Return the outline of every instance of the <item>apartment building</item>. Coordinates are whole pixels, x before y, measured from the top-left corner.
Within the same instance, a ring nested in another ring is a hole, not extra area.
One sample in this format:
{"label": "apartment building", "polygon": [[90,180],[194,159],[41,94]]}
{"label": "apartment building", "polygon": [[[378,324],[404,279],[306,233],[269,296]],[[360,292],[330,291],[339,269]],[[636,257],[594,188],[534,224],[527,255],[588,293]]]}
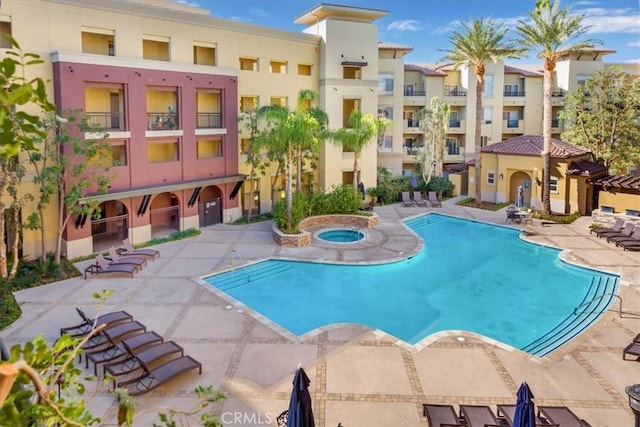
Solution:
{"label": "apartment building", "polygon": [[[424,143],[419,127],[419,113],[435,95],[451,105],[445,163],[462,164],[473,158],[473,118],[475,114],[475,76],[467,69],[454,69],[450,65],[406,64],[404,58],[413,48],[379,41],[377,22],[387,11],[322,3],[294,19],[302,27],[299,33],[213,18],[208,10],[166,0],[3,0],[0,4],[0,33],[13,35],[24,51],[40,54],[45,63],[27,68],[28,77],[39,76],[48,81],[48,93],[60,111],[82,109],[93,123],[106,128],[111,146],[111,169],[117,175],[106,193],[90,195],[101,203],[101,219],[73,218],[64,235],[65,255],[71,258],[101,250],[128,237],[135,243],[176,230],[234,221],[252,207],[253,212],[268,212],[285,184],[274,166],[250,180],[245,154],[249,136],[237,123],[242,114],[260,106],[278,104],[294,110],[299,90],[310,89],[320,94],[320,107],[327,112],[331,129],[343,127],[353,109],[390,118],[393,124],[383,137],[367,146],[361,154],[361,179],[366,186],[376,185],[377,166],[384,166],[395,174],[410,173],[416,166],[415,152]],[[539,134],[542,130],[542,75],[539,70],[496,63],[487,66],[482,127],[483,145],[523,134]],[[353,153],[343,152],[341,146],[328,141],[321,148],[317,169],[309,165],[303,170],[305,186],[324,189],[353,180]],[[562,109],[561,95],[606,65],[601,58],[609,51],[595,51],[581,57],[569,56],[558,63],[556,107]],[[25,255],[38,256],[40,232],[24,230],[22,240]],[[52,248],[56,230],[47,230],[47,246]],[[49,209],[50,223],[56,223],[56,209]],[[22,214],[26,217],[35,207],[27,205]],[[27,178],[23,191],[34,191]],[[9,46],[3,41],[0,50],[2,56]],[[556,135],[563,130],[559,122]]]}

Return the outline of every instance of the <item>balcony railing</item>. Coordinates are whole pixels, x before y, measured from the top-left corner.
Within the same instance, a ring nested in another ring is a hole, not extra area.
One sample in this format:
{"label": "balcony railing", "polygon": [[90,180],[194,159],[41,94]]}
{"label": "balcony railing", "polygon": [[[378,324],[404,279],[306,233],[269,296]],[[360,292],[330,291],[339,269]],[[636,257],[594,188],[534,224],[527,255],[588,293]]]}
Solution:
{"label": "balcony railing", "polygon": [[459,155],[460,153],[460,147],[457,145],[451,145],[447,146],[447,154],[450,155]]}
{"label": "balcony railing", "polygon": [[504,91],[503,96],[506,97],[523,97],[525,96],[525,92],[523,91]]}
{"label": "balcony railing", "polygon": [[460,128],[461,123],[460,120],[450,120],[449,123],[449,128]]}
{"label": "balcony railing", "polygon": [[552,97],[564,97],[565,93],[565,91],[563,90],[558,91],[552,92]]}
{"label": "balcony railing", "polygon": [[111,130],[126,130],[125,121],[125,114],[122,112],[87,112],[86,115],[88,118],[88,124],[92,126],[102,129]]}
{"label": "balcony railing", "polygon": [[518,128],[519,124],[519,120],[517,119],[509,119],[511,120],[507,120],[507,128]]}
{"label": "balcony railing", "polygon": [[467,93],[467,91],[463,88],[459,86],[455,85],[445,85],[445,96],[462,97],[466,97]]}
{"label": "balcony railing", "polygon": [[148,115],[148,130],[173,130],[178,129],[178,116],[176,112],[166,113],[168,112],[149,112]]}
{"label": "balcony railing", "polygon": [[222,120],[221,113],[197,113],[197,128],[200,129],[213,128],[217,129],[222,128]]}
{"label": "balcony railing", "polygon": [[410,128],[418,128],[419,126],[420,121],[417,119],[407,119],[407,127]]}
{"label": "balcony railing", "polygon": [[418,91],[409,89],[405,89],[404,92],[404,96],[426,96],[426,91]]}

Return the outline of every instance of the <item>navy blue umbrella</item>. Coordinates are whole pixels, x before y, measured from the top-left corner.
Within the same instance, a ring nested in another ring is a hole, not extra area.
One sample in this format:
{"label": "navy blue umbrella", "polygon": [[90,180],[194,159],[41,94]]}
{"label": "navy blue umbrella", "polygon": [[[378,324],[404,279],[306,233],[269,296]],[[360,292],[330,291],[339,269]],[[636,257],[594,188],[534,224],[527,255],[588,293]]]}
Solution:
{"label": "navy blue umbrella", "polygon": [[517,392],[517,399],[513,423],[513,427],[536,427],[535,410],[535,406],[532,400],[534,397],[527,383],[523,382]]}
{"label": "navy blue umbrella", "polygon": [[524,193],[522,185],[517,187],[517,192],[516,201],[515,203],[516,207],[521,208],[524,206]]}
{"label": "navy blue umbrella", "polygon": [[411,185],[413,189],[417,189],[418,185],[417,179],[415,175],[412,176]]}
{"label": "navy blue umbrella", "polygon": [[300,365],[295,374],[293,381],[293,387],[288,412],[287,427],[315,427],[310,394],[308,389],[310,384],[310,380],[302,367]]}

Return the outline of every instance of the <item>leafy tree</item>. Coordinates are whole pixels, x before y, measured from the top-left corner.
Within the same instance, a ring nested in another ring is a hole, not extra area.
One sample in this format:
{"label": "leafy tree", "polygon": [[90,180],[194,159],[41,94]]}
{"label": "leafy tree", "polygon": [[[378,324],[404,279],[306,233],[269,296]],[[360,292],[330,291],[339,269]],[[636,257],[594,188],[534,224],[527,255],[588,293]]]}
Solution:
{"label": "leafy tree", "polygon": [[364,114],[359,110],[355,109],[349,115],[348,122],[350,127],[339,129],[332,134],[332,139],[342,144],[344,152],[345,151],[354,153],[353,176],[353,188],[357,190],[360,180],[360,170],[359,161],[362,150],[384,132],[391,124],[390,120],[383,117],[376,117],[371,114]]}
{"label": "leafy tree", "polygon": [[20,216],[21,210],[27,202],[33,201],[33,196],[29,193],[22,193],[19,189],[26,172],[23,162],[17,157],[0,157],[0,169],[3,173],[2,181],[8,180],[7,192],[10,196],[12,201],[11,207],[5,210],[8,215],[6,217],[8,235],[7,236],[8,247],[7,251],[11,256],[11,269],[7,275],[3,275],[6,271],[2,272],[2,277],[15,278],[18,272],[19,262],[19,251],[20,237],[23,225]]}
{"label": "leafy tree", "polygon": [[[30,159],[37,171],[33,181],[39,186],[38,217],[29,218],[31,222],[44,230],[44,210],[56,195],[59,197],[57,235],[56,239],[55,262],[60,263],[62,238],[72,215],[89,217],[98,213],[98,202],[87,196],[87,191],[105,192],[115,176],[109,173],[111,154],[110,144],[103,130],[90,125],[86,116],[82,116],[80,111],[67,112],[66,117],[50,115],[43,121],[42,127],[48,131],[45,137],[39,141],[41,150],[31,153]],[[86,139],[81,135],[90,135]]]}
{"label": "leafy tree", "polygon": [[264,159],[262,155],[259,135],[260,133],[260,121],[264,119],[264,110],[259,110],[254,102],[254,108],[241,114],[238,118],[241,127],[249,132],[249,143],[246,149],[246,162],[250,167],[249,178],[251,182],[248,207],[247,222],[251,222],[254,194],[254,187],[253,183],[259,172],[263,175],[265,174],[265,169],[268,163]]}
{"label": "leafy tree", "polygon": [[625,173],[629,167],[640,162],[640,128],[638,124],[640,120],[640,80],[636,79],[631,80],[620,66],[611,66],[603,69],[587,80],[586,84],[567,94],[564,109],[561,115],[565,122],[565,130],[562,135],[562,139],[590,150],[595,160],[607,167],[611,173]]}
{"label": "leafy tree", "polygon": [[419,114],[420,118],[420,126],[425,142],[424,147],[418,154],[418,159],[421,166],[422,176],[425,183],[428,184],[433,175],[443,176],[444,149],[447,132],[450,109],[449,105],[439,99],[439,98],[435,97],[430,100],[430,108],[421,110]]}
{"label": "leafy tree", "polygon": [[481,185],[482,181],[481,164],[481,133],[482,95],[484,88],[485,65],[490,61],[495,63],[506,58],[516,58],[521,56],[521,51],[505,40],[508,30],[500,24],[496,24],[490,19],[475,19],[468,23],[461,23],[462,27],[461,31],[454,30],[448,39],[452,47],[446,50],[447,54],[445,58],[453,62],[456,67],[465,66],[469,68],[473,67],[476,78],[475,130],[474,134],[475,150],[475,189],[476,199],[481,203]]}
{"label": "leafy tree", "polygon": [[567,53],[593,48],[598,42],[590,39],[578,40],[591,28],[582,25],[583,15],[571,15],[570,8],[561,8],[557,0],[538,0],[534,9],[529,12],[530,21],[519,20],[516,29],[518,33],[518,43],[527,51],[536,51],[543,62],[544,75],[543,84],[543,170],[543,189],[542,214],[551,214],[550,199],[550,190],[552,107],[553,81],[557,60]]}

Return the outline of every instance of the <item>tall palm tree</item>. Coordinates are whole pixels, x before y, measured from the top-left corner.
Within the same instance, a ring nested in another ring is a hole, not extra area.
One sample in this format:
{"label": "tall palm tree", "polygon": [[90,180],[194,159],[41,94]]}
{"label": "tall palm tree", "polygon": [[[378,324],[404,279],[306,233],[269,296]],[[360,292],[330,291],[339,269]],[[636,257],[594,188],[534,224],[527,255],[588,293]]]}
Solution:
{"label": "tall palm tree", "polygon": [[353,177],[353,185],[356,190],[360,181],[360,172],[359,159],[362,151],[367,145],[376,140],[375,138],[384,133],[384,130],[388,128],[391,122],[387,119],[382,117],[375,117],[371,114],[362,114],[361,110],[354,109],[350,114],[348,119],[349,127],[336,130],[332,135],[333,140],[341,143],[344,151],[350,152],[354,152]]}
{"label": "tall palm tree", "polygon": [[468,23],[461,23],[462,30],[452,32],[448,39],[453,48],[447,50],[446,60],[451,60],[456,68],[463,66],[469,68],[473,67],[476,78],[476,105],[474,141],[475,145],[475,186],[476,202],[480,204],[482,200],[481,189],[481,131],[482,95],[484,88],[485,67],[488,62],[497,62],[507,58],[516,58],[521,56],[521,50],[510,44],[505,40],[508,30],[500,24],[496,24],[490,19],[475,19]]}
{"label": "tall palm tree", "polygon": [[543,62],[544,71],[543,88],[543,167],[542,212],[546,214],[551,214],[550,199],[551,139],[552,117],[552,99],[554,75],[557,60],[568,53],[594,48],[599,43],[597,40],[589,39],[578,41],[590,28],[582,25],[583,15],[570,15],[570,8],[561,8],[557,0],[538,0],[534,9],[529,12],[530,22],[520,20],[516,30],[519,34],[518,44],[527,51],[538,51],[537,55]]}

